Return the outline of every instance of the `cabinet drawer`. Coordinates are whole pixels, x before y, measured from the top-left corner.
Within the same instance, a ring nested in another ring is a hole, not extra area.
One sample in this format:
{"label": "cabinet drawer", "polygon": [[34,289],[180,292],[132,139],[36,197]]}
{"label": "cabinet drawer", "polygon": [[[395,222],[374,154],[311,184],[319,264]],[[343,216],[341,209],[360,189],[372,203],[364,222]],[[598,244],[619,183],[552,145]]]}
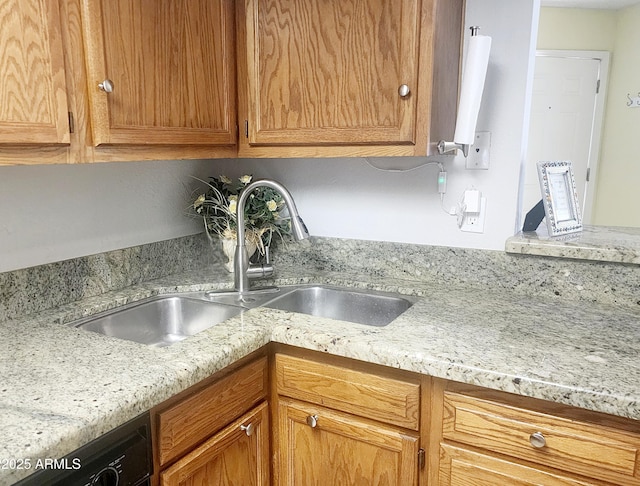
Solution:
{"label": "cabinet drawer", "polygon": [[623,485],[640,485],[640,468],[638,464],[638,452],[640,448],[640,435],[618,430],[599,424],[557,417],[495,402],[451,392],[445,392],[444,403],[443,438],[540,464]]}
{"label": "cabinet drawer", "polygon": [[158,413],[158,444],[160,465],[164,465],[191,449],[251,408],[266,397],[268,384],[267,358],[262,358],[224,377],[173,406]]}
{"label": "cabinet drawer", "polygon": [[368,373],[280,354],[276,354],[276,384],[278,394],[283,395],[354,414],[364,417],[418,431],[419,423],[419,411],[420,389],[419,382],[379,376]]}

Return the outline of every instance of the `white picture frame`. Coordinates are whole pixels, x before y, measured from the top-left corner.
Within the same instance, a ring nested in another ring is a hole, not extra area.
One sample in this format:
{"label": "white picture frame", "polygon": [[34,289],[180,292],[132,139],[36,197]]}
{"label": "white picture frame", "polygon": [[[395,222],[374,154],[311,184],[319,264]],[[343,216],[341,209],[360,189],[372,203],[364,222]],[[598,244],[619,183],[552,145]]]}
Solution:
{"label": "white picture frame", "polygon": [[576,183],[571,161],[541,161],[537,163],[537,168],[549,236],[555,236],[578,232],[583,229],[581,212],[579,207]]}

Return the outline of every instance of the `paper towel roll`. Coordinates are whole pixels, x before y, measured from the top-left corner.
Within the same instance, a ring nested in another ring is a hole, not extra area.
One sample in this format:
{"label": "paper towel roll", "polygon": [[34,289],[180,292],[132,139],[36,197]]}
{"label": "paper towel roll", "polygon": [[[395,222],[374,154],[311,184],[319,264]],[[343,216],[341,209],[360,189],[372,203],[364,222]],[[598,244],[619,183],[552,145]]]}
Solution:
{"label": "paper towel roll", "polygon": [[491,45],[491,37],[476,35],[470,37],[462,78],[462,83],[454,139],[454,143],[470,145],[474,144],[476,126],[486,75]]}

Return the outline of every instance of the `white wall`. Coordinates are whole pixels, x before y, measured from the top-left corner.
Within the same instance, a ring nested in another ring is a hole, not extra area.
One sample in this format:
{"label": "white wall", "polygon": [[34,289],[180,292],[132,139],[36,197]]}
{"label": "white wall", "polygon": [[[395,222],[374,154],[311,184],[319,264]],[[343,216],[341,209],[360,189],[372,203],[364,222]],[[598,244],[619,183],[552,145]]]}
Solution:
{"label": "white wall", "polygon": [[211,162],[191,161],[163,161],[159,162],[109,163],[79,165],[27,166],[0,166],[0,272],[23,268],[196,233],[202,229],[197,221],[186,217],[191,191],[197,184],[190,175],[205,175]]}
{"label": "white wall", "polygon": [[185,216],[190,193],[191,174],[201,177],[223,173],[234,176],[250,171],[257,177],[270,177],[280,180],[291,190],[312,235],[502,250],[507,237],[514,233],[520,168],[526,152],[525,135],[528,129],[528,93],[532,75],[531,56],[535,49],[539,0],[467,0],[466,25],[481,25],[481,32],[494,38],[486,87],[477,130],[492,132],[491,167],[489,171],[466,171],[463,157],[408,158],[372,158],[367,161],[379,167],[407,168],[428,162],[442,161],[449,172],[445,203],[448,209],[459,201],[465,188],[473,185],[488,198],[485,234],[461,233],[454,219],[442,210],[436,184],[437,167],[429,165],[407,172],[385,172],[374,169],[363,159],[180,161],[146,162],[61,166],[0,167],[0,272],[199,232],[199,225]]}

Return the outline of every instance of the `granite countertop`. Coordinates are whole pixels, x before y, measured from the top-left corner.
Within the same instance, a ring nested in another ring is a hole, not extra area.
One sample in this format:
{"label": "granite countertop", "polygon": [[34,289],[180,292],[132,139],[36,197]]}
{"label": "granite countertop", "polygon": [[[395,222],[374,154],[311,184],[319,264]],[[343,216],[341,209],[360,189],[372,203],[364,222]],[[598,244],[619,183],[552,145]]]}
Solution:
{"label": "granite countertop", "polygon": [[549,236],[545,226],[541,225],[536,232],[522,232],[508,239],[505,245],[505,250],[510,253],[568,258],[584,260],[640,264],[640,228],[624,227],[586,226],[580,232],[554,237]]}
{"label": "granite countertop", "polygon": [[[72,303],[28,318],[9,320],[0,327],[0,368],[3,378],[0,388],[0,460],[60,457],[156,405],[269,342],[274,341],[398,368],[640,420],[640,362],[637,357],[640,311],[601,303],[549,301],[543,298],[479,286],[445,285],[436,287],[424,283],[327,272],[301,277],[293,273],[281,275],[276,284],[324,283],[391,291],[420,296],[416,304],[383,329],[263,308],[251,310],[167,348],[150,347],[72,328],[65,324],[84,315],[158,293],[186,292],[230,287],[229,276],[213,269],[169,277]],[[0,485],[10,484],[27,475],[29,471],[0,469]]]}

